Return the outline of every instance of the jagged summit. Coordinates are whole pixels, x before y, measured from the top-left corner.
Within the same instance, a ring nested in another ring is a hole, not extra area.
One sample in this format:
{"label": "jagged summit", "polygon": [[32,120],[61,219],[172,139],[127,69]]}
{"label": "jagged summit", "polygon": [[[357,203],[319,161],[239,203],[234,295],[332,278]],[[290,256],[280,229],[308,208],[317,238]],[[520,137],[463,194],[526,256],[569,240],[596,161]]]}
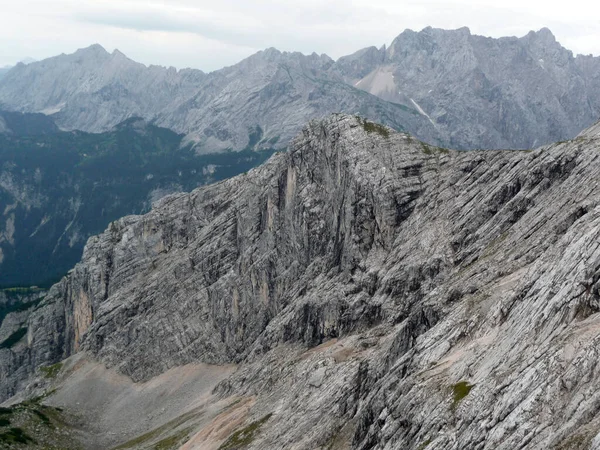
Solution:
{"label": "jagged summit", "polygon": [[326,55],[285,52],[270,48],[257,53],[232,66],[206,74],[196,70],[176,70],[134,63],[116,50],[111,55],[99,46],[13,69],[0,82],[0,102],[6,109],[53,114],[61,129],[108,130],[127,117],[138,116],[185,134],[201,153],[247,149],[285,148],[306,121],[333,112],[357,113],[401,130],[406,130],[432,144],[464,149],[481,148],[530,148],[575,136],[600,116],[600,58],[576,56],[561,46],[546,28],[519,38],[490,38],[471,34],[468,28],[444,30],[429,27],[417,32],[406,29],[387,47],[370,47],[334,61]]}
{"label": "jagged summit", "polygon": [[544,27],[537,31],[530,31],[527,36],[535,36],[548,42],[555,42],[556,40],[555,36],[554,35],[550,29],[546,27]]}
{"label": "jagged summit", "polygon": [[83,55],[81,54],[90,55],[109,55],[110,53],[101,45],[97,43],[93,44],[88,47],[78,49],[75,53],[76,54]]}
{"label": "jagged summit", "polygon": [[[598,246],[600,154],[596,139],[577,139],[528,151],[455,151],[431,146],[404,134],[354,116],[337,114],[307,124],[286,152],[274,155],[266,164],[227,181],[161,199],[147,215],[126,217],[111,224],[105,232],[89,240],[80,263],[29,314],[22,337],[10,349],[0,348],[1,392],[4,398],[24,388],[38,368],[66,359],[48,402],[84,414],[96,425],[106,424],[104,402],[82,390],[71,404],[69,394],[77,387],[101,382],[87,368],[106,365],[111,380],[153,380],[144,386],[159,385],[174,376],[170,398],[180,398],[179,366],[216,363],[223,374],[211,395],[198,393],[198,419],[188,423],[185,439],[198,448],[219,448],[229,436],[251,424],[261,423],[248,448],[327,448],[333,442],[352,449],[417,448],[427,445],[440,449],[571,448],[572,439],[589,444],[594,440],[600,422],[594,397],[600,389],[600,379],[594,376],[600,315],[599,293],[600,251]],[[95,428],[94,443],[99,448],[112,447],[143,434],[154,444],[180,432],[155,421],[156,434],[145,428],[122,430],[119,436]],[[241,418],[232,429],[216,437],[212,431],[231,416]],[[40,377],[31,389],[50,383]]]}

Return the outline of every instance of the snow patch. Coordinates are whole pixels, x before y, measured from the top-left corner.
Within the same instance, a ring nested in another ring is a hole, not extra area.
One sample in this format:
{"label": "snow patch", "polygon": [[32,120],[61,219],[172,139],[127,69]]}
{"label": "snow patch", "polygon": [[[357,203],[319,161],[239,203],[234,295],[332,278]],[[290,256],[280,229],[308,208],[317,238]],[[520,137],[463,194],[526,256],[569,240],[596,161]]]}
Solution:
{"label": "snow patch", "polygon": [[45,115],[51,115],[59,112],[64,108],[65,104],[65,102],[63,102],[59,104],[54,106],[49,107],[39,111],[38,112]]}
{"label": "snow patch", "polygon": [[410,98],[411,101],[416,108],[419,113],[427,118],[434,126],[436,125],[429,115],[426,113],[414,99]]}

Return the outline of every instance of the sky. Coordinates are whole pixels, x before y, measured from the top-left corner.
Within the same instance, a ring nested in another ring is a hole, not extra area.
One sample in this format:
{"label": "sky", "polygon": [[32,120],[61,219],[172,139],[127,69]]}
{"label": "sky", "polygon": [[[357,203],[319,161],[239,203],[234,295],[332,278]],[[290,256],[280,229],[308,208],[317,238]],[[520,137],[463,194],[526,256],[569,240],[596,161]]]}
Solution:
{"label": "sky", "polygon": [[286,51],[326,53],[334,59],[368,46],[388,44],[407,27],[417,31],[427,26],[452,29],[468,26],[473,34],[496,37],[525,35],[529,31],[548,26],[561,44],[575,53],[600,55],[600,8],[588,0],[550,1],[506,0],[360,0],[130,0],[0,0],[0,67],[28,58],[41,59],[98,43],[110,51],[117,49],[138,62],[181,68],[194,67],[207,72],[231,65],[264,48],[273,47]]}

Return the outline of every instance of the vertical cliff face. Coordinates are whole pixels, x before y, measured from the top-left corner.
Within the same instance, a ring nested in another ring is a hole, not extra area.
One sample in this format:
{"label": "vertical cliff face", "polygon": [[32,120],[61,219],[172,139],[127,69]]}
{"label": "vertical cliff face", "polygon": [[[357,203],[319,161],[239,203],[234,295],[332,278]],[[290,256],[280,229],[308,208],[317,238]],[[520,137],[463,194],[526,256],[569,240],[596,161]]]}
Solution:
{"label": "vertical cliff face", "polygon": [[440,133],[453,148],[532,148],[555,141],[574,137],[581,129],[594,123],[600,114],[600,99],[598,95],[598,57],[575,55],[558,43],[550,30],[544,28],[521,37],[505,37],[497,39],[474,35],[465,27],[455,30],[445,30],[428,27],[419,32],[407,30],[400,34],[387,49],[377,52],[373,48],[363,50],[351,56],[340,58],[332,70],[340,74],[350,83],[385,100],[413,107],[434,123]]}
{"label": "vertical cliff face", "polygon": [[[27,336],[10,349],[0,349],[3,398],[21,389],[38,366],[51,364],[79,351],[138,381],[148,380],[174,367],[193,362],[239,364],[239,369],[215,389],[219,397],[248,398],[248,422],[264,419],[248,448],[442,448],[568,448],[591,443],[600,427],[597,411],[596,342],[600,328],[600,251],[597,245],[600,157],[595,127],[571,141],[530,151],[459,152],[433,147],[378,125],[349,116],[339,115],[308,125],[286,153],[274,155],[266,164],[244,175],[188,193],[165,197],[145,216],[129,216],[111,224],[104,233],[89,240],[82,261],[49,293],[27,321]],[[186,435],[192,444],[206,449],[212,423]]]}

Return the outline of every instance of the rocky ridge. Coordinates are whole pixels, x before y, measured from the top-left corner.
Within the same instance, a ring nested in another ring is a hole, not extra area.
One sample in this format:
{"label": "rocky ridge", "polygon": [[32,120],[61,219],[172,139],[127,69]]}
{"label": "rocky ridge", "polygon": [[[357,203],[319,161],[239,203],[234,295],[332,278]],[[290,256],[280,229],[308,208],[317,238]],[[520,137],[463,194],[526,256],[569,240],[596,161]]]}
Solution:
{"label": "rocky ridge", "polygon": [[98,44],[69,55],[62,55],[27,65],[19,64],[0,81],[0,108],[23,112],[40,112],[51,115],[64,130],[105,131],[134,115],[187,135],[187,141],[195,143],[197,152],[208,153],[229,150],[284,148],[307,120],[336,112],[361,114],[383,122],[397,129],[408,130],[422,138],[434,142],[441,140],[439,134],[429,121],[420,115],[415,108],[386,102],[327,74],[334,61],[325,55],[290,53],[269,49],[257,53],[235,65],[207,74],[195,69],[178,70],[156,66],[147,67],[129,59],[119,51],[109,53]]}
{"label": "rocky ridge", "polygon": [[[98,361],[141,384],[187,363],[238,364],[238,370],[216,386],[213,401],[232,401],[212,422],[186,431],[187,448],[229,448],[244,435],[244,448],[329,449],[429,449],[598,448],[600,426],[596,347],[600,332],[600,249],[598,245],[600,150],[597,125],[575,139],[529,151],[456,151],[430,146],[411,137],[352,116],[336,115],[305,127],[288,152],[274,155],[268,162],[246,174],[184,194],[165,197],[147,215],[123,217],[87,243],[82,261],[52,289],[27,321],[27,335],[9,349],[0,349],[2,399],[21,391],[39,368],[77,354]],[[221,436],[214,427],[244,407],[237,432]]]}
{"label": "rocky ridge", "polygon": [[580,130],[591,125],[600,115],[600,58],[589,55],[574,55],[559,44],[547,28],[519,37],[489,38],[471,34],[468,28],[445,30],[428,27],[419,32],[405,30],[387,47],[370,47],[334,61],[326,55],[281,52],[272,48],[257,53],[235,65],[207,74],[197,70],[145,66],[129,59],[118,51],[109,53],[98,45],[31,64],[18,64],[0,82],[0,108],[23,112],[41,112],[54,116],[61,127],[68,130],[105,131],[133,115],[186,135],[199,152],[286,147],[306,121],[335,112],[357,114],[413,135],[432,144],[462,149],[493,148],[527,149],[574,137]]}
{"label": "rocky ridge", "polygon": [[407,30],[400,34],[388,48],[367,48],[349,56],[340,58],[333,69],[349,83],[391,102],[409,105],[431,120],[446,142],[453,148],[505,148],[526,149],[573,137],[582,129],[594,123],[600,115],[600,58],[589,55],[574,55],[559,44],[547,27],[519,38],[507,37],[496,39],[474,35],[465,27],[455,30],[445,30],[428,27],[419,32]]}

